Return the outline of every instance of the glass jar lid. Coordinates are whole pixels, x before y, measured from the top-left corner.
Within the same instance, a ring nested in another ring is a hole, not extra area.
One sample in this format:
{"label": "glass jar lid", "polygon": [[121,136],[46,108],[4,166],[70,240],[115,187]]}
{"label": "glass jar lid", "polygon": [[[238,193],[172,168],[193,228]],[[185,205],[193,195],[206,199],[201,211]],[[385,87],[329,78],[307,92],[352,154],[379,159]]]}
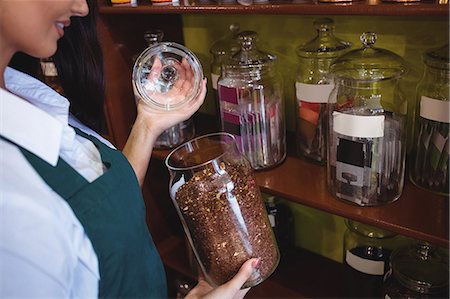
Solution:
{"label": "glass jar lid", "polygon": [[240,45],[240,51],[233,55],[231,60],[229,64],[239,66],[252,66],[256,67],[259,66],[263,66],[276,60],[276,56],[259,50],[257,47],[258,35],[255,31],[243,31],[238,34],[238,38]]}
{"label": "glass jar lid", "polygon": [[179,44],[171,42],[155,43],[143,51],[137,59],[133,68],[132,81],[134,93],[138,101],[142,100],[151,107],[161,110],[172,110],[180,108],[194,99],[200,92],[202,84],[203,74],[202,68],[199,60],[190,50]]}
{"label": "glass jar lid", "polygon": [[212,45],[210,50],[211,54],[216,55],[232,55],[236,53],[241,49],[240,45],[238,41],[238,34],[241,26],[237,23],[232,23],[229,27],[230,33],[219,39]]}
{"label": "glass jar lid", "polygon": [[369,32],[365,32],[360,37],[363,47],[359,49],[353,50],[341,56],[335,61],[331,67],[331,70],[337,77],[362,81],[377,81],[396,78],[402,76],[406,70],[405,62],[400,56],[388,50],[374,47],[377,37],[375,33]]}
{"label": "glass jar lid", "polygon": [[322,18],[314,20],[314,26],[317,32],[317,36],[313,39],[297,48],[297,55],[301,57],[311,58],[312,57],[318,57],[331,58],[336,57],[342,53],[342,51],[347,49],[351,47],[351,43],[340,39],[334,36],[334,21],[329,18]]}
{"label": "glass jar lid", "polygon": [[419,293],[428,294],[435,294],[440,293],[448,289],[449,282],[448,253],[436,247],[431,246],[426,243],[419,243],[408,246],[398,248],[391,254],[391,265],[393,273],[400,283],[409,289]]}
{"label": "glass jar lid", "polygon": [[449,48],[449,44],[444,45],[438,48],[434,48],[427,51],[424,55],[424,63],[429,66],[432,67],[445,70],[449,70],[450,68]]}

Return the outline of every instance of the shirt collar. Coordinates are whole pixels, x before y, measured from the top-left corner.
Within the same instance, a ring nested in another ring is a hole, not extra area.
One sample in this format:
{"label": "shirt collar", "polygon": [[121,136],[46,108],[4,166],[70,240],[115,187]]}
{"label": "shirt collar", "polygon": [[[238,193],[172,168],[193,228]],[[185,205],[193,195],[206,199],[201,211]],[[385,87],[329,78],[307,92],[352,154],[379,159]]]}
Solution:
{"label": "shirt collar", "polygon": [[[7,89],[11,92],[0,88],[0,134],[11,141],[35,154],[53,166],[57,164],[61,143],[64,124],[64,118],[67,125],[68,111],[68,101],[60,96],[53,95],[50,88],[36,79],[15,70],[8,68],[5,72],[5,84]],[[46,109],[51,106],[55,109]]]}

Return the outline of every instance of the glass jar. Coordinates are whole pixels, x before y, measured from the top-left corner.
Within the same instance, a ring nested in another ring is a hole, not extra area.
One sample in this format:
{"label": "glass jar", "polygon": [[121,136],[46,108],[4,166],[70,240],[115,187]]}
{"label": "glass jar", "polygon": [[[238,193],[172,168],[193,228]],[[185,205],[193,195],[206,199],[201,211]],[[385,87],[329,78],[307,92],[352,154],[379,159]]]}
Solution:
{"label": "glass jar", "polygon": [[238,271],[243,263],[250,258],[260,257],[260,264],[244,287],[255,286],[267,278],[275,269],[279,262],[279,252],[273,232],[271,228],[259,188],[256,183],[251,166],[248,161],[239,151],[234,137],[230,134],[222,132],[201,136],[187,142],[173,150],[168,156],[165,161],[170,173],[170,195],[183,225],[185,232],[207,281],[214,286],[220,285],[231,279]]}
{"label": "glass jar", "polygon": [[347,229],[344,234],[344,263],[346,287],[346,294],[344,294],[346,298],[382,298],[382,293],[383,278],[389,267],[389,261],[390,255],[395,246],[396,234],[388,231],[351,220],[346,219],[346,223]]}
{"label": "glass jar", "polygon": [[218,40],[214,42],[210,49],[210,53],[212,54],[213,58],[211,65],[211,81],[213,89],[217,92],[217,83],[221,73],[221,67],[224,61],[226,61],[240,50],[240,45],[238,41],[238,34],[241,26],[237,23],[232,23],[229,27],[229,32],[224,36]]}
{"label": "glass jar", "polygon": [[449,95],[450,93],[450,71],[449,44],[445,46],[427,51],[424,56],[425,69],[423,77],[417,87],[416,107],[415,111],[414,134],[414,141],[411,160],[410,175],[412,182],[418,186],[443,195],[449,195],[449,137],[450,109]]}
{"label": "glass jar", "polygon": [[[160,44],[164,33],[160,30],[149,30],[144,33],[144,37],[149,47],[140,54],[136,59],[135,66],[133,73],[134,90],[141,93],[144,89],[136,84],[141,83],[145,80],[146,88],[155,89],[161,93],[157,96],[152,96],[148,93],[141,97],[146,103],[154,107],[158,104],[156,108],[170,110],[176,108],[178,105],[170,106],[172,86],[183,86],[184,80],[183,76],[184,72],[188,77],[192,74],[196,75],[189,84],[185,84],[184,86],[192,86],[193,92],[189,93],[186,87],[183,92],[187,93],[185,98],[180,97],[180,106],[191,99],[194,99],[200,90],[201,86],[202,71],[200,63],[192,52],[180,45],[173,43],[168,43]],[[154,144],[154,148],[159,149],[165,149],[172,148],[195,136],[195,129],[192,117],[163,131]],[[162,73],[159,79],[152,82],[147,78],[156,57],[160,58],[163,65],[163,70],[167,73]],[[163,103],[163,96],[168,96],[167,102]],[[181,67],[181,71],[176,69]],[[185,59],[183,55],[188,56]],[[190,63],[189,67],[186,63]],[[136,81],[137,79],[142,81]]]}
{"label": "glass jar", "polygon": [[241,151],[249,160],[254,169],[264,169],[275,166],[283,161],[286,155],[285,126],[282,85],[281,78],[277,72],[275,62],[277,57],[258,50],[255,44],[257,39],[257,33],[252,31],[244,31],[238,34],[242,49],[229,60],[223,64],[221,77],[218,82],[222,130],[234,135]]}
{"label": "glass jar", "polygon": [[375,206],[395,201],[402,193],[404,182],[404,173],[406,142],[406,119],[407,103],[398,86],[399,81],[405,71],[405,65],[402,58],[390,51],[373,47],[377,36],[373,33],[368,32],[361,35],[363,48],[351,51],[337,59],[331,67],[335,86],[329,97],[329,141],[327,165],[328,187],[331,194],[344,201],[362,206]]}
{"label": "glass jar", "polygon": [[297,71],[295,87],[296,89],[296,111],[297,115],[296,128],[296,147],[298,155],[305,158],[322,164],[326,162],[327,148],[327,129],[328,125],[327,106],[328,100],[330,93],[333,88],[333,81],[329,73],[330,66],[335,59],[350,47],[350,43],[340,40],[334,36],[334,23],[332,19],[326,18],[322,18],[314,21],[314,26],[317,32],[317,36],[307,43],[298,47],[297,54],[299,58],[299,66]]}
{"label": "glass jar", "polygon": [[448,249],[443,249],[431,246],[423,241],[418,243],[398,248],[391,254],[390,269],[384,278],[383,291],[383,297],[387,299],[396,298],[403,298],[407,299],[414,298],[449,298],[449,270]]}

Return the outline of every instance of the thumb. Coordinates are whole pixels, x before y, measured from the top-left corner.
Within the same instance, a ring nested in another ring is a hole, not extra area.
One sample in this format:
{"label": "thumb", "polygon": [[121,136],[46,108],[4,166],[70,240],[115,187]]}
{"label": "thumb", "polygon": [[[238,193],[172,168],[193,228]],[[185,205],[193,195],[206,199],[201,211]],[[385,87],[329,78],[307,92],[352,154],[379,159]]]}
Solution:
{"label": "thumb", "polygon": [[203,299],[212,299],[221,298],[219,299],[228,298],[243,298],[250,288],[242,289],[241,288],[244,284],[252,275],[256,267],[258,267],[260,260],[259,258],[253,258],[246,261],[241,267],[237,274],[229,281],[213,290],[205,296],[204,295]]}
{"label": "thumb", "polygon": [[237,291],[238,290],[250,279],[254,271],[258,266],[260,262],[260,258],[253,258],[248,260],[241,266],[241,267],[239,271],[231,280],[224,284],[225,285],[229,288]]}

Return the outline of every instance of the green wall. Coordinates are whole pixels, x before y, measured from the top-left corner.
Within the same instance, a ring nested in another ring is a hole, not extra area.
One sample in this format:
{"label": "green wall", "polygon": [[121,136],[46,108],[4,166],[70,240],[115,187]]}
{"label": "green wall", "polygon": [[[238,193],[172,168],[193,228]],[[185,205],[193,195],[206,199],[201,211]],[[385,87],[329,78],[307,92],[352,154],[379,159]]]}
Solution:
{"label": "green wall", "polygon": [[[220,37],[227,33],[229,24],[236,22],[240,24],[241,30],[253,30],[259,33],[259,49],[277,55],[279,63],[278,67],[284,79],[287,130],[295,131],[294,99],[295,101],[294,82],[297,60],[295,49],[298,45],[306,42],[313,38],[316,34],[312,24],[315,19],[322,16],[270,15],[215,15],[193,14],[183,16],[184,37],[186,46],[196,54],[202,63],[205,75],[209,79],[212,57],[209,51],[212,44]],[[412,116],[412,109],[415,98],[415,88],[423,73],[422,53],[427,49],[449,43],[449,26],[447,17],[385,17],[363,16],[327,16],[335,20],[335,36],[353,42],[353,48],[360,48],[359,36],[365,31],[371,31],[377,33],[378,38],[376,46],[390,50],[403,57],[408,65],[409,70],[401,84],[409,104],[408,111]],[[344,218],[293,203],[288,203],[294,212],[296,225],[296,245],[311,250],[340,262],[342,258],[342,236],[345,229]],[[214,114],[214,95],[209,81],[207,98],[201,110],[210,114]]]}

